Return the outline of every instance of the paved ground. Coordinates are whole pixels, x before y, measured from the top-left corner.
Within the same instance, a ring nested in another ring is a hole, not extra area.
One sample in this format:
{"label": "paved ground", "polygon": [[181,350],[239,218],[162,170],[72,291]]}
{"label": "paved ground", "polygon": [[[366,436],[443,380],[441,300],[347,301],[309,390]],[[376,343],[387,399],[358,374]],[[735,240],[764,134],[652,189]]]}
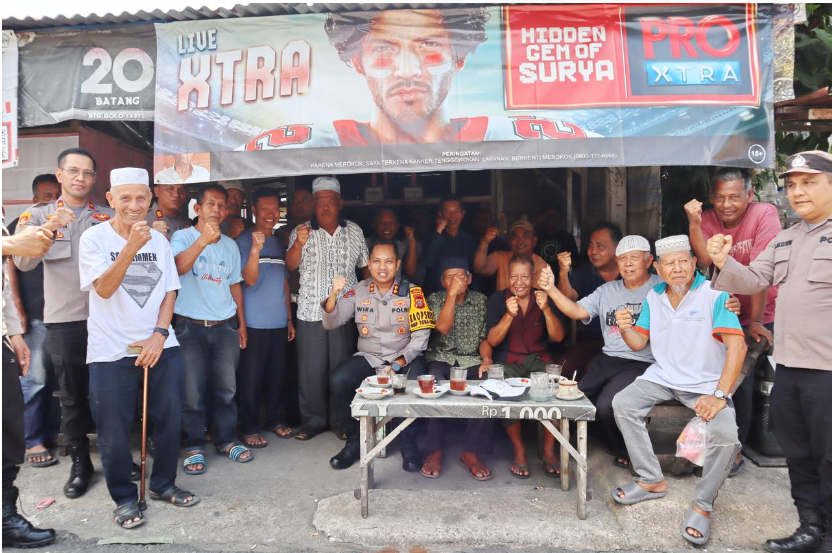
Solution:
{"label": "paved ground", "polygon": [[[269,448],[256,450],[253,462],[241,466],[216,455],[209,455],[207,473],[201,476],[181,475],[177,484],[200,495],[202,502],[189,510],[150,502],[146,525],[133,531],[120,530],[112,521],[112,504],[99,471],[92,489],[82,498],[70,501],[60,491],[70,468],[66,458],[50,469],[23,468],[19,480],[24,510],[36,523],[59,530],[59,542],[45,552],[85,551],[236,552],[371,551],[413,553],[467,551],[499,552],[509,549],[520,552],[565,551],[682,551],[691,549],[679,534],[679,526],[697,479],[692,476],[670,479],[670,494],[664,499],[625,508],[612,505],[607,495],[611,486],[630,480],[629,472],[613,466],[609,457],[593,445],[590,451],[590,488],[594,490],[587,521],[576,519],[574,490],[564,494],[558,481],[545,477],[530,443],[532,478],[522,481],[509,475],[508,442],[498,429],[497,452],[486,458],[496,476],[489,482],[475,482],[454,462],[460,453],[461,427],[449,435],[445,471],[439,480],[401,471],[399,454],[394,452],[376,464],[378,490],[371,492],[370,518],[361,519],[359,502],[352,498],[359,470],[333,471],[327,460],[344,445],[328,432],[309,442],[278,439],[271,434]],[[787,477],[784,469],[760,469],[749,462],[750,469],[726,484],[717,503],[718,512],[709,551],[759,551],[764,538],[790,533],[796,525],[796,514],[789,498]],[[97,545],[98,539],[152,537],[173,537],[173,545]],[[35,512],[33,506],[48,496],[57,502],[44,512]]]}

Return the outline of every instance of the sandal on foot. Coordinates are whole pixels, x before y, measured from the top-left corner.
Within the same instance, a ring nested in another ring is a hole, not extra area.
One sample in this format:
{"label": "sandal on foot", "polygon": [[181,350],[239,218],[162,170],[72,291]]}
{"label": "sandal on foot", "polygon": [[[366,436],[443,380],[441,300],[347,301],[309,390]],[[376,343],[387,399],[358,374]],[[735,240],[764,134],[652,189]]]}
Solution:
{"label": "sandal on foot", "polygon": [[[268,443],[259,433],[243,435],[243,440],[246,446],[250,448],[263,448],[267,447]],[[254,443],[250,440],[255,440],[260,439],[260,443]]]}
{"label": "sandal on foot", "polygon": [[[713,520],[713,513],[711,513],[711,518],[706,517],[696,511],[691,504],[688,509],[688,513],[684,520],[681,530],[684,538],[691,543],[695,545],[704,545],[709,540],[711,527]],[[703,536],[699,537],[692,536],[688,531],[689,527],[699,532]]]}
{"label": "sandal on foot", "polygon": [[231,447],[227,454],[229,459],[235,462],[242,463],[246,463],[254,459],[252,454],[247,457],[241,457],[245,452],[250,451],[246,446],[240,445],[239,444]]}
{"label": "sandal on foot", "polygon": [[542,465],[544,471],[544,475],[551,478],[555,479],[559,479],[561,475],[559,466],[545,460],[543,460]]}
{"label": "sandal on foot", "polygon": [[441,466],[442,465],[441,460],[438,465],[439,469],[439,473],[435,474],[426,473],[425,470],[428,464],[428,461],[426,460],[422,467],[421,472],[420,470],[421,475],[427,478],[431,478],[433,479],[437,478],[442,475],[441,474],[442,469]]}
{"label": "sandal on foot", "polygon": [[745,468],[746,464],[745,459],[741,459],[739,463],[733,463],[728,475],[728,478],[732,478],[738,475]]}
{"label": "sandal on foot", "polygon": [[294,438],[305,441],[309,440],[313,438],[319,434],[322,430],[312,427],[304,426],[294,432]]}
{"label": "sandal on foot", "polygon": [[[180,507],[190,507],[200,502],[200,500],[197,495],[179,488],[174,485],[165,492],[161,493],[150,492],[150,500],[164,501]],[[191,501],[186,501],[187,497],[191,497]]]}
{"label": "sandal on foot", "polygon": [[[611,497],[618,503],[624,505],[631,505],[643,501],[653,499],[658,499],[666,496],[667,492],[651,492],[646,490],[636,482],[631,483],[614,488],[611,492]],[[619,497],[618,491],[624,492],[624,497]]]}
{"label": "sandal on foot", "polygon": [[465,469],[471,477],[478,481],[485,481],[489,480],[493,478],[493,473],[489,471],[489,474],[485,476],[479,476],[474,472],[476,468],[477,469],[487,468],[484,464],[480,462],[474,463],[470,465],[465,462],[461,457],[458,460],[459,465]]}
{"label": "sandal on foot", "polygon": [[[274,427],[273,431],[279,439],[287,439],[292,438],[295,434],[294,430],[287,425],[279,424]],[[289,432],[285,434],[281,434],[280,432],[288,430]]]}
{"label": "sandal on foot", "polygon": [[[113,512],[115,516],[115,523],[124,529],[132,529],[144,524],[146,521],[139,507],[139,503],[134,501],[117,507]],[[134,518],[138,518],[138,521],[133,521]]]}
{"label": "sandal on foot", "polygon": [[[525,471],[529,471],[529,468],[527,464],[519,464],[514,462],[510,464],[510,469],[514,468],[521,473]],[[516,478],[524,480],[530,478],[530,474],[519,474],[513,470],[510,470],[510,474]]]}
{"label": "sandal on foot", "polygon": [[[184,473],[191,475],[196,475],[204,473],[206,469],[205,456],[201,453],[196,453],[189,456],[184,459]],[[189,469],[187,466],[196,465],[201,463],[202,467],[201,469]]]}
{"label": "sandal on foot", "polygon": [[[50,451],[46,450],[45,451],[26,453],[25,457],[29,466],[36,468],[43,468],[58,464],[58,459],[52,455]],[[34,461],[33,459],[39,457],[43,457],[44,461]]]}
{"label": "sandal on foot", "polygon": [[614,458],[613,463],[616,466],[629,470],[631,467],[630,458],[624,455],[619,455]]}

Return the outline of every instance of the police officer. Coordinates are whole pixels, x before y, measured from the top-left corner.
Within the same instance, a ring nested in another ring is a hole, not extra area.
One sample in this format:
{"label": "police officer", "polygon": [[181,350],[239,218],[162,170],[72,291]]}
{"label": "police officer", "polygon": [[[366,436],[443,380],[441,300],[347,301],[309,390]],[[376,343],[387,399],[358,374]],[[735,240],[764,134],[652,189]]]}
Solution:
{"label": "police officer", "polygon": [[151,205],[146,217],[147,223],[155,230],[163,234],[170,241],[174,232],[184,228],[190,227],[190,222],[184,213],[183,208],[188,198],[186,185],[182,183],[168,184],[155,183],[152,188],[156,201]]}
{"label": "police officer", "polygon": [[800,525],[793,535],[785,538],[768,540],[764,547],[774,553],[814,552],[832,553],[832,532],[823,537],[824,527],[832,518],[832,377],[832,335],[828,327],[832,314],[832,155],[822,151],[808,151],[788,157],[784,174],[789,202],[802,219],[800,223],[778,233],[756,260],[746,268],[728,255],[733,245],[731,236],[715,235],[706,243],[712,261],[720,271],[712,284],[713,288],[741,294],[753,294],[772,285],[780,286],[775,317],[774,356],[777,363],[771,401],[775,436],[785,453],[790,477],[792,497],[797,508]]}
{"label": "police officer", "polygon": [[[37,204],[20,216],[16,233],[30,226],[41,226],[54,233],[54,244],[44,256],[44,319],[47,330],[47,346],[52,358],[61,402],[63,425],[72,464],[69,479],[64,487],[64,494],[69,498],[77,498],[85,493],[94,469],[89,454],[88,433],[94,430],[88,399],[88,368],[86,364],[88,293],[81,291],[79,271],[79,240],[82,233],[92,226],[109,220],[115,214],[111,208],[96,204],[88,198],[95,187],[96,163],[89,151],[73,147],[60,153],[57,159],[56,176],[61,185],[61,196],[55,201]],[[14,263],[20,271],[33,270],[41,260],[14,256]]]}
{"label": "police officer", "polygon": [[[375,368],[385,365],[391,365],[391,372],[405,372],[411,380],[427,372],[423,352],[427,346],[431,328],[435,327],[433,315],[427,305],[421,288],[395,278],[401,263],[396,243],[388,239],[377,239],[370,254],[369,267],[371,278],[362,281],[338,299],[346,284],[346,278],[338,275],[333,279],[331,292],[323,304],[323,327],[329,331],[353,319],[359,328],[358,352],[352,357],[339,363],[331,378],[336,421],[346,429],[347,442],[343,450],[329,461],[334,469],[345,469],[359,459],[359,425],[351,416],[349,405],[363,379],[375,374]],[[421,470],[421,460],[411,425],[401,433],[403,469],[412,472]]]}

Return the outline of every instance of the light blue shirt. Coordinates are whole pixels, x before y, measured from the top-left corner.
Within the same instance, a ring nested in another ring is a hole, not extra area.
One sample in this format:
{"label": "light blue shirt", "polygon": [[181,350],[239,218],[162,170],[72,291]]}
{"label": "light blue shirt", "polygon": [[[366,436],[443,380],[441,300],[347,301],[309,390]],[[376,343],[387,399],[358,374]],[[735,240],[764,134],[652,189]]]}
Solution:
{"label": "light blue shirt", "polygon": [[[221,321],[235,316],[237,307],[230,293],[230,286],[242,281],[239,249],[234,240],[222,234],[220,241],[207,247],[200,253],[191,270],[180,276],[181,288],[173,311],[179,315],[199,320]],[[186,250],[199,238],[200,232],[194,227],[174,232],[170,244],[174,256]]]}

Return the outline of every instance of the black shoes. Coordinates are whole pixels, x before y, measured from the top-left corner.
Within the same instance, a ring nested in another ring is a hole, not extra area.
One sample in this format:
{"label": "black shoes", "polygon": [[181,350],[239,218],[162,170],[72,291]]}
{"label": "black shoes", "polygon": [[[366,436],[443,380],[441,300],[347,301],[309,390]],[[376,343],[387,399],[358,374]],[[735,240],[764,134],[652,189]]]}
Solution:
{"label": "black shoes", "polygon": [[[823,537],[822,522],[821,515],[819,511],[798,508],[800,526],[791,536],[779,539],[766,540],[765,545],[765,549],[772,553],[814,553],[818,551],[824,541]],[[827,537],[826,544],[828,546],[830,541]]]}
{"label": "black shoes", "polygon": [[415,443],[411,442],[406,442],[401,445],[402,463],[402,470],[409,472],[417,472],[421,471],[422,465],[422,460],[421,455]]}
{"label": "black shoes", "polygon": [[85,447],[68,445],[69,454],[72,460],[72,464],[69,478],[64,487],[64,493],[67,498],[74,499],[80,497],[87,491],[94,469],[90,458],[88,449]]}
{"label": "black shoes", "polygon": [[34,526],[17,512],[16,506],[18,491],[16,487],[12,487],[3,490],[2,517],[2,537],[3,547],[28,548],[45,546],[53,543],[56,538],[55,530],[49,529],[41,529]]}
{"label": "black shoes", "polygon": [[360,449],[358,444],[352,444],[348,441],[344,448],[336,455],[330,459],[330,464],[332,468],[339,470],[345,469],[353,465],[360,457]]}

